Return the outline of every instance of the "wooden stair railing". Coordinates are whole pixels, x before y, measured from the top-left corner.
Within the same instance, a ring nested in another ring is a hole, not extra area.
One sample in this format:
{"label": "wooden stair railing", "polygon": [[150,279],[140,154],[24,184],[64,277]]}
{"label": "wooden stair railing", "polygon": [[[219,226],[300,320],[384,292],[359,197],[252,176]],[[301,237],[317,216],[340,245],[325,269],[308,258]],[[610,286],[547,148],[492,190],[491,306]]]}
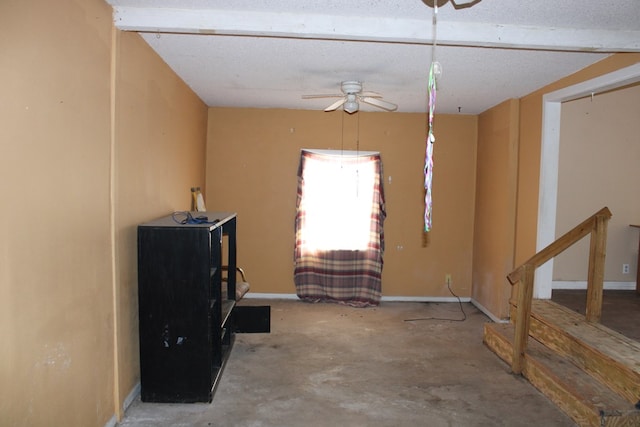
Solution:
{"label": "wooden stair railing", "polygon": [[527,260],[507,276],[511,286],[520,283],[518,288],[512,365],[512,371],[516,374],[522,373],[530,326],[530,320],[533,292],[535,269],[571,246],[587,235],[591,234],[587,288],[586,320],[595,323],[600,322],[604,273],[604,264],[606,252],[607,224],[612,215],[609,208],[605,207],[600,210]]}

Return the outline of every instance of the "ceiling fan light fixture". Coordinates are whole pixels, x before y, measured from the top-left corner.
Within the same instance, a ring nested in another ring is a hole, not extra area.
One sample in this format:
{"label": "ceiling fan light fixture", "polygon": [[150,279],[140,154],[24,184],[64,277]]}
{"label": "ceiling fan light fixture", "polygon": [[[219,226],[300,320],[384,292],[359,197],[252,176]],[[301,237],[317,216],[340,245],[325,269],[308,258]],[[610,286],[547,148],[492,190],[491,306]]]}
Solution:
{"label": "ceiling fan light fixture", "polygon": [[460,9],[469,8],[482,1],[483,0],[472,0],[467,2],[461,3],[459,1],[451,0],[422,0],[427,6],[432,8],[436,7],[443,7],[446,3],[450,2],[456,10]]}
{"label": "ceiling fan light fixture", "polygon": [[424,3],[428,6],[432,8],[437,5],[437,7],[441,7],[449,1],[447,0],[423,0]]}
{"label": "ceiling fan light fixture", "polygon": [[344,111],[350,114],[357,112],[359,109],[359,105],[357,101],[353,100],[347,100],[349,101],[345,102],[343,107]]}

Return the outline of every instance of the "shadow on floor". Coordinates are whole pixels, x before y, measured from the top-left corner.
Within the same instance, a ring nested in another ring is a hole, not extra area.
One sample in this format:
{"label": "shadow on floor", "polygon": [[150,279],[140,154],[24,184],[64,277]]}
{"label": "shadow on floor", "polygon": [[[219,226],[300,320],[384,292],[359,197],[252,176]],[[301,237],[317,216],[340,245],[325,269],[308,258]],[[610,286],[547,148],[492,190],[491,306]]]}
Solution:
{"label": "shadow on floor", "polygon": [[[605,326],[611,329],[637,341],[640,341],[640,295],[634,290],[605,290],[603,293],[603,299],[601,323]],[[551,300],[583,315],[585,314],[586,302],[586,290],[553,290]]]}

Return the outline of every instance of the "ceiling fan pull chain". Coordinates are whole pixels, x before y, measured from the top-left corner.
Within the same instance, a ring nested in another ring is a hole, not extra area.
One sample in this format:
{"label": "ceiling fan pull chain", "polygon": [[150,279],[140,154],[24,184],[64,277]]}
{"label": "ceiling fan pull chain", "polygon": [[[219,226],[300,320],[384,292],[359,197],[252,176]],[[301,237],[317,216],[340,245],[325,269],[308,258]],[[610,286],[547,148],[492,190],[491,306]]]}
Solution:
{"label": "ceiling fan pull chain", "polygon": [[341,170],[343,166],[342,164],[342,160],[344,155],[344,114],[341,114]]}

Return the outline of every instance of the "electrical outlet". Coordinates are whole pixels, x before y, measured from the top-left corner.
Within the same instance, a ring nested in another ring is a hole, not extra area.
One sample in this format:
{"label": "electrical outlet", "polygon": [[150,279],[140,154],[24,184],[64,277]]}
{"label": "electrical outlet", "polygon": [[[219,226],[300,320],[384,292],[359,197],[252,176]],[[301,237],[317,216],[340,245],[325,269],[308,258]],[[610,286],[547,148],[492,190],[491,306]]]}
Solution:
{"label": "electrical outlet", "polygon": [[452,279],[451,274],[446,274],[445,277],[445,281],[447,286],[451,286],[451,283]]}
{"label": "electrical outlet", "polygon": [[622,267],[622,273],[625,274],[629,274],[630,272],[630,265],[628,264],[623,264]]}

